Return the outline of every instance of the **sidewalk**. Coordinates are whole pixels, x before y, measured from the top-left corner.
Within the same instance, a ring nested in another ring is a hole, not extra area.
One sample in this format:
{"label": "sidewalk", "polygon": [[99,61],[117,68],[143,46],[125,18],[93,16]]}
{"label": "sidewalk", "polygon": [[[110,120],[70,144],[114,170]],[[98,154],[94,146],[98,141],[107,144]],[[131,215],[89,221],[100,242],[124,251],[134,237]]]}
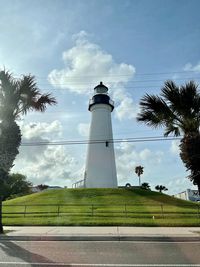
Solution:
{"label": "sidewalk", "polygon": [[5,234],[0,236],[0,240],[6,240],[41,241],[200,241],[200,227],[115,227],[61,227],[16,227],[8,226],[4,228]]}

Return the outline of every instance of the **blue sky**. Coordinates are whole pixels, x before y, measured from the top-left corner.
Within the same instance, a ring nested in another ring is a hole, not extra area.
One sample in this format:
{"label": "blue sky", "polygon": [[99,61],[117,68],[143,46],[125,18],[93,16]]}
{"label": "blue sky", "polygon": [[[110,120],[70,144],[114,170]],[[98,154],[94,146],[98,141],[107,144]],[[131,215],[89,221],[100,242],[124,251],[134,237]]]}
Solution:
{"label": "blue sky", "polygon": [[[158,94],[165,80],[173,78],[179,85],[192,78],[199,83],[200,63],[200,31],[199,12],[200,4],[198,0],[161,1],[151,0],[110,1],[96,0],[78,1],[74,0],[54,1],[23,0],[19,1],[0,0],[0,66],[5,67],[18,77],[22,74],[30,73],[36,76],[38,86],[45,92],[51,92],[56,97],[58,102],[57,106],[48,108],[47,112],[43,114],[32,113],[25,117],[19,122],[22,128],[24,141],[45,140],[86,140],[88,136],[88,127],[90,120],[90,115],[87,109],[88,101],[92,94],[94,86],[102,80],[110,89],[110,93],[115,103],[115,110],[112,115],[114,138],[124,138],[150,136],[159,136],[163,134],[162,128],[156,131],[137,123],[135,118],[138,111],[139,100],[146,92]],[[179,158],[178,143],[170,141],[163,142],[129,143],[115,144],[117,172],[119,184],[123,185],[128,182],[137,186],[138,181],[134,171],[135,166],[139,164],[144,166],[143,182],[149,182],[153,189],[156,184],[163,184],[167,186],[170,194],[182,191],[188,188],[192,188],[192,184],[185,178],[186,174],[185,169]],[[13,170],[26,174],[29,180],[36,184],[46,183],[52,185],[70,186],[75,181],[83,177],[87,146],[83,145],[65,146],[21,147],[20,153],[16,160]]]}

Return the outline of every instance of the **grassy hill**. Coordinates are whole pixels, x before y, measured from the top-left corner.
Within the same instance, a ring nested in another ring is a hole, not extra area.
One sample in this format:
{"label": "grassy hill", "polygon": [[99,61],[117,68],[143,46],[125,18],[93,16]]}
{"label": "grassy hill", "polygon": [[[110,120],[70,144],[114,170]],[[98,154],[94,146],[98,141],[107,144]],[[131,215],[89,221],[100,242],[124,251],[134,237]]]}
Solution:
{"label": "grassy hill", "polygon": [[120,188],[118,189],[65,189],[49,190],[14,199],[4,202],[3,213],[4,211],[3,219],[4,225],[126,225],[171,226],[169,225],[200,226],[200,222],[199,205],[195,203],[174,198],[167,195],[151,191],[147,191],[139,189]]}

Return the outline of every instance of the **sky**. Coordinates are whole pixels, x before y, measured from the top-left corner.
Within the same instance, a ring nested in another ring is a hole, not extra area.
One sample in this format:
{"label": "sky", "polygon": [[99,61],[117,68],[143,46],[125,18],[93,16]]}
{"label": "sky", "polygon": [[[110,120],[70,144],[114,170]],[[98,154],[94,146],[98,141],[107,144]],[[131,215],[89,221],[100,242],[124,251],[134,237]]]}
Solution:
{"label": "sky", "polygon": [[[83,179],[86,157],[87,145],[67,145],[51,146],[48,142],[57,141],[71,141],[88,140],[89,128],[91,115],[88,109],[88,102],[93,94],[93,89],[101,80],[109,89],[109,93],[115,104],[115,108],[112,114],[113,138],[126,140],[129,138],[159,136],[163,136],[163,129],[152,129],[136,121],[136,117],[139,110],[139,102],[144,94],[159,94],[161,88],[166,80],[171,79],[178,84],[182,84],[192,79],[199,83],[200,63],[200,29],[199,14],[200,2],[196,0],[109,0],[44,0],[0,0],[0,67],[11,71],[17,79],[22,75],[31,74],[35,76],[38,86],[43,93],[51,93],[57,100],[57,105],[53,107],[48,107],[45,113],[32,112],[21,118],[18,122],[22,130],[23,142],[47,141],[47,145],[43,146],[21,146],[12,171],[24,174],[34,185],[43,184],[71,187],[74,182]],[[144,142],[124,142],[115,144],[115,152],[118,181],[119,185],[131,184],[138,185],[138,178],[134,171],[137,165],[144,165],[144,173],[141,178],[143,182],[148,182],[153,190],[156,185],[161,184],[167,186],[169,194],[179,193],[188,188],[195,188],[187,178],[188,173],[179,157],[179,142],[174,141]]]}

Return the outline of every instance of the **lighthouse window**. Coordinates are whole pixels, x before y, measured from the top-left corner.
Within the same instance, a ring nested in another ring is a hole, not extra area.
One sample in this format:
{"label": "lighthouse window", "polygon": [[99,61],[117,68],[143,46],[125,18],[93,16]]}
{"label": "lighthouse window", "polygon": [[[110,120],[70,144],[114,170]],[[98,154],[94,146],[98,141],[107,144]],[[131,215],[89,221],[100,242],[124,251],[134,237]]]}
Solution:
{"label": "lighthouse window", "polygon": [[107,140],[106,142],[106,147],[110,146],[109,145],[109,142]]}

